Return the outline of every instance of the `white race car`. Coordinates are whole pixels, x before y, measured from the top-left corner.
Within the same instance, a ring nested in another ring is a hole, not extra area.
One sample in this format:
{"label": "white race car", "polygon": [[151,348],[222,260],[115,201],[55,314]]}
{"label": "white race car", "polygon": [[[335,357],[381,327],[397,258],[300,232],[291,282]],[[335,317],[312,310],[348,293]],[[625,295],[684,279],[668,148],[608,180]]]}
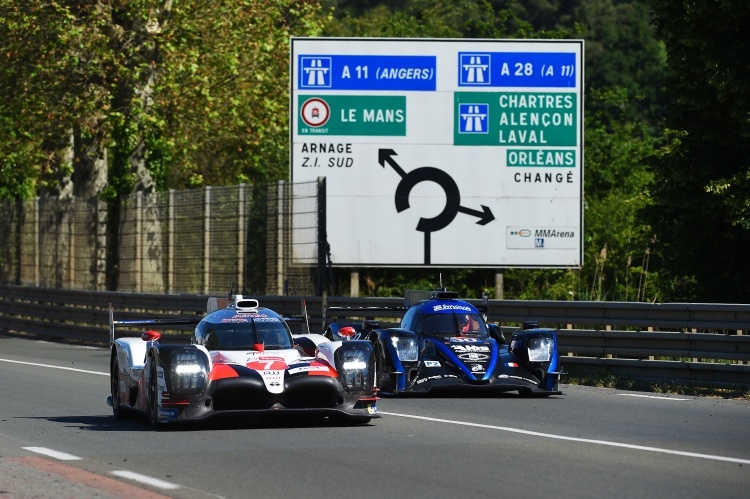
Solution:
{"label": "white race car", "polygon": [[222,308],[221,299],[208,298],[208,315],[197,321],[192,344],[160,344],[160,332],[148,330],[139,337],[115,337],[115,328],[137,326],[154,327],[186,323],[185,320],[156,319],[148,320],[114,320],[114,312],[110,307],[110,355],[111,395],[107,400],[117,419],[129,411],[145,412],[154,427],[173,422],[201,420],[217,415],[252,415],[275,414],[324,415],[361,425],[378,416],[373,351],[370,341],[331,341],[318,334],[293,335],[285,318],[268,308],[260,307],[257,300],[236,295]]}

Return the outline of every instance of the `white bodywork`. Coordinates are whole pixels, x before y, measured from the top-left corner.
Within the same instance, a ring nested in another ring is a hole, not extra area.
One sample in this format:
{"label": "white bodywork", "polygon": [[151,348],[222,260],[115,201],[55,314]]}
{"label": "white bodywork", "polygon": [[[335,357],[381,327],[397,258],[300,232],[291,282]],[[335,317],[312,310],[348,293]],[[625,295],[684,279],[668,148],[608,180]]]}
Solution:
{"label": "white bodywork", "polygon": [[[295,338],[305,337],[314,342],[317,348],[315,357],[306,356],[297,349],[260,351],[252,350],[224,350],[210,351],[201,345],[192,345],[197,349],[205,353],[208,360],[208,373],[213,369],[214,364],[232,364],[250,367],[258,372],[263,379],[266,387],[270,393],[283,393],[284,370],[289,370],[292,374],[304,371],[335,371],[334,352],[342,345],[341,341],[331,341],[323,335],[309,334],[307,335],[295,335]],[[120,367],[120,375],[124,374],[130,378],[127,385],[139,384],[143,387],[147,386],[149,374],[147,367],[147,352],[152,342],[144,341],[140,338],[125,337],[115,340],[118,363]],[[302,366],[295,367],[295,364],[312,362],[318,360],[327,365]],[[125,391],[124,381],[121,376],[121,392]],[[159,381],[163,383],[163,374]]]}

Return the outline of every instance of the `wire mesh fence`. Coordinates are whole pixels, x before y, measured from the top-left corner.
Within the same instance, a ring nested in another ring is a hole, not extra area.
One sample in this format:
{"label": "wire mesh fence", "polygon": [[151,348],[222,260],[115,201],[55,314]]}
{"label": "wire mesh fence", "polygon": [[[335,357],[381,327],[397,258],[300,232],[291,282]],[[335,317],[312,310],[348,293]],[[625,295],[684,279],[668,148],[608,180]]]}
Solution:
{"label": "wire mesh fence", "polygon": [[180,294],[225,294],[231,291],[271,295],[315,295],[319,286],[319,249],[324,232],[319,202],[321,182],[290,183],[283,181],[255,186],[245,185],[162,192],[151,194],[136,193],[124,199],[119,208],[119,222],[113,235],[108,229],[108,217],[113,216],[106,203],[100,200],[37,198],[29,200],[0,200],[0,223],[4,236],[0,242],[0,281],[5,284],[84,290],[109,290],[132,292]]}

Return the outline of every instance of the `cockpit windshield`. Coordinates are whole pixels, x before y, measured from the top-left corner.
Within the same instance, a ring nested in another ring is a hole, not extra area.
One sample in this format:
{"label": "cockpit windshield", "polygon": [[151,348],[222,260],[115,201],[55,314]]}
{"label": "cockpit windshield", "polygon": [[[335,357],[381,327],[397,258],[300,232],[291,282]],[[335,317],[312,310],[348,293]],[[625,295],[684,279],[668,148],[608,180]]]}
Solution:
{"label": "cockpit windshield", "polygon": [[421,317],[419,330],[424,334],[431,335],[460,336],[469,336],[483,339],[487,337],[487,331],[484,321],[478,314],[470,313],[463,313],[452,311],[451,313],[429,314]]}
{"label": "cockpit windshield", "polygon": [[258,317],[250,316],[241,322],[233,322],[213,324],[208,328],[205,341],[206,348],[210,350],[253,350],[257,344],[263,344],[265,350],[292,349],[291,332],[287,324],[281,319],[274,317]]}

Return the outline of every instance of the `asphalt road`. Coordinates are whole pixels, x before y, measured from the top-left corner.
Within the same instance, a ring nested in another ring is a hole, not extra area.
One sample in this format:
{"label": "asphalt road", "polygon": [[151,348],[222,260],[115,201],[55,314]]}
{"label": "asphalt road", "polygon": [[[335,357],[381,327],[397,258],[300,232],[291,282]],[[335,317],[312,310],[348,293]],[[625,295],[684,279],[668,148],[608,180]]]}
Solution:
{"label": "asphalt road", "polygon": [[508,395],[489,397],[387,398],[378,402],[382,417],[365,426],[335,426],[324,420],[310,421],[260,420],[222,421],[175,430],[153,431],[143,418],[115,422],[105,401],[108,395],[107,350],[0,336],[0,498],[102,497],[289,497],[312,498],[335,497],[488,497],[509,496],[574,498],[594,497],[727,498],[750,497],[750,403],[746,401],[657,395],[564,385],[564,396],[536,399]]}

